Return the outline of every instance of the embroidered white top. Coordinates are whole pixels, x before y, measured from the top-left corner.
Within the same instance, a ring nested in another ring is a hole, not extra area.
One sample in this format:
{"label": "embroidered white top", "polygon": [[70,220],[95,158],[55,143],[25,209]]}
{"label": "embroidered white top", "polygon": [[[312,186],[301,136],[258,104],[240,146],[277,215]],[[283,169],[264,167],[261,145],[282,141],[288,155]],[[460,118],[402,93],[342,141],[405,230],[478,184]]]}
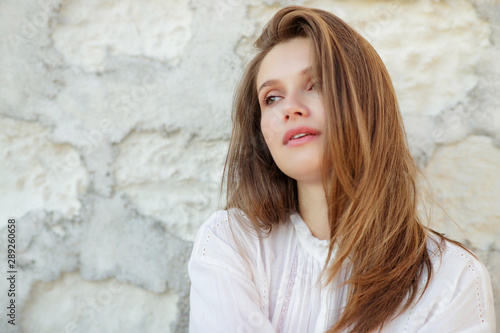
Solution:
{"label": "embroidered white top", "polygon": [[[247,233],[243,243],[250,260],[250,267],[245,265],[231,235],[226,210],[218,210],[206,220],[198,231],[188,266],[191,283],[189,328],[191,333],[232,332],[317,332],[326,332],[337,320],[345,300],[344,293],[346,287],[336,288],[346,278],[341,274],[325,289],[315,284],[326,259],[329,241],[315,238],[299,214],[294,212],[288,223],[275,226],[269,237],[260,239]],[[385,325],[381,332],[391,332],[488,333],[495,332],[495,320],[492,289],[489,275],[484,265],[461,248],[447,241],[441,260],[438,253],[432,256],[434,271],[429,286],[418,303]],[[428,241],[428,249],[435,251],[434,243]],[[234,223],[233,230],[244,230]]]}

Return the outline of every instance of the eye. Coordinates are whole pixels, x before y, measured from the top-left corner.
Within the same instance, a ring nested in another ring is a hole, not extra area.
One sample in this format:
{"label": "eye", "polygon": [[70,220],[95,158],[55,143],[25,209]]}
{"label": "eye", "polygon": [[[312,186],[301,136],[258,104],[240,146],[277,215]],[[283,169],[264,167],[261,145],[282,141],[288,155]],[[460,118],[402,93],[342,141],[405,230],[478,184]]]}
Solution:
{"label": "eye", "polygon": [[265,105],[270,105],[277,101],[278,98],[281,98],[278,96],[271,96],[273,95],[265,97],[264,102]]}
{"label": "eye", "polygon": [[315,90],[319,88],[319,86],[317,82],[311,82],[309,86],[309,90]]}

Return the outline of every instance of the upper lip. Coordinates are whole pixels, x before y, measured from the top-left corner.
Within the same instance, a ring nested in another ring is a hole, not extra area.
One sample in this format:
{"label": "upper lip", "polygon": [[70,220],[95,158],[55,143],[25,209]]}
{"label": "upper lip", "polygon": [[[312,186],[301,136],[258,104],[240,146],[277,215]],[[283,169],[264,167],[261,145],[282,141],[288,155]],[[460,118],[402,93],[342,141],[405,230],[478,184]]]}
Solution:
{"label": "upper lip", "polygon": [[294,135],[304,133],[309,134],[318,135],[321,133],[317,130],[309,127],[296,127],[298,128],[291,129],[287,131],[283,137],[283,144],[286,145],[291,139]]}

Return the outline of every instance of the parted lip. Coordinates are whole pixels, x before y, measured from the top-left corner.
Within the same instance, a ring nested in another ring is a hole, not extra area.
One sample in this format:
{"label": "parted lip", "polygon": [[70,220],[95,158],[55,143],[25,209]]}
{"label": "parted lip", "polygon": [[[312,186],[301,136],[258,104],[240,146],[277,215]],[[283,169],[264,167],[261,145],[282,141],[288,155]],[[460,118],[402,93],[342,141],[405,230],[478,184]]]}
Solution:
{"label": "parted lip", "polygon": [[309,127],[296,127],[298,128],[291,129],[287,131],[283,137],[283,144],[285,145],[290,141],[293,136],[298,134],[305,133],[314,135],[318,135],[321,133],[317,130]]}

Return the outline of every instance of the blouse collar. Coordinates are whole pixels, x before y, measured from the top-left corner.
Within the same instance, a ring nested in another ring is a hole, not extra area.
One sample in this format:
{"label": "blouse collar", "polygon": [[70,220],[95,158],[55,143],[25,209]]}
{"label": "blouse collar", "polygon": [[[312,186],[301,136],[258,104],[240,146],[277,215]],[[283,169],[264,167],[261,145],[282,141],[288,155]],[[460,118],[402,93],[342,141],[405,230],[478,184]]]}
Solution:
{"label": "blouse collar", "polygon": [[313,236],[309,228],[298,212],[291,213],[290,219],[295,228],[296,234],[300,243],[305,250],[322,264],[325,262],[328,252],[329,240],[321,240]]}

